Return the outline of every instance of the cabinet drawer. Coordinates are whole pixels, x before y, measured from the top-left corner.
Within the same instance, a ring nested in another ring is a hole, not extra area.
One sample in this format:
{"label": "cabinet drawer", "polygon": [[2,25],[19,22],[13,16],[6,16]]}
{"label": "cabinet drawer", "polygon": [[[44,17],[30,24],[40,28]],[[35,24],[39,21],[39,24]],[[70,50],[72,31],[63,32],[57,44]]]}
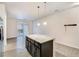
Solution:
{"label": "cabinet drawer", "polygon": [[31,43],[34,44],[34,40],[30,40]]}
{"label": "cabinet drawer", "polygon": [[29,39],[28,37],[28,41],[31,41],[30,37]]}
{"label": "cabinet drawer", "polygon": [[34,42],[34,45],[39,48],[40,48],[41,44],[37,42]]}

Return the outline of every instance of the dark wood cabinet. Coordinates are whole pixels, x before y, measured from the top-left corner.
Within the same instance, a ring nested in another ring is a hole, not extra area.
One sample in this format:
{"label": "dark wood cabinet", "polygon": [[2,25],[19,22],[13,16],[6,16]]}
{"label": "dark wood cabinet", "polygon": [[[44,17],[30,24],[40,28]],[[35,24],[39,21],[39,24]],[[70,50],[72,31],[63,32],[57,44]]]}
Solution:
{"label": "dark wood cabinet", "polygon": [[36,57],[52,57],[53,55],[53,40],[48,41],[43,43],[40,43],[28,37],[26,37],[26,48],[31,55],[31,56]]}

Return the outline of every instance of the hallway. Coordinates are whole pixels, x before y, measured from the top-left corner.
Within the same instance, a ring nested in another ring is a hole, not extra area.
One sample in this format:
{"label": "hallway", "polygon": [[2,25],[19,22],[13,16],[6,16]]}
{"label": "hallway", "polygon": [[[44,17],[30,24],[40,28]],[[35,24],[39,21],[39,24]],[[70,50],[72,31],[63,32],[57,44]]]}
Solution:
{"label": "hallway", "polygon": [[[21,46],[23,46],[23,42],[22,39],[17,39],[13,38],[15,39],[8,39],[8,43],[7,50],[4,54],[5,57],[31,57],[31,56],[26,49]],[[17,45],[18,43],[18,47]],[[19,41],[20,41],[20,42],[19,43]]]}

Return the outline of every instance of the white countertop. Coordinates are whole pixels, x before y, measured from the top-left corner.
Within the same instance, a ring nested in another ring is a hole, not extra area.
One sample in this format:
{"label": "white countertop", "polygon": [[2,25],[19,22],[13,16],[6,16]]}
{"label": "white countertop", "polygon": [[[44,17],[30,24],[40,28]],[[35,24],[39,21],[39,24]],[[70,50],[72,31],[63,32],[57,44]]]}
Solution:
{"label": "white countertop", "polygon": [[51,40],[55,40],[54,39],[48,36],[44,35],[36,34],[31,34],[33,35],[28,35],[26,36],[40,43],[43,43]]}

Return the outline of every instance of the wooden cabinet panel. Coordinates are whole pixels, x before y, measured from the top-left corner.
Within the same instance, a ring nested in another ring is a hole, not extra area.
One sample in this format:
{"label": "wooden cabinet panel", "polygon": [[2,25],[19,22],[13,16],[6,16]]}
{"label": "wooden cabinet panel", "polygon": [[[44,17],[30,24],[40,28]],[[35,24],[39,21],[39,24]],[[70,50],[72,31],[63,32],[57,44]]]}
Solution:
{"label": "wooden cabinet panel", "polygon": [[34,57],[40,57],[40,51],[41,53],[40,49],[35,46],[34,53]]}
{"label": "wooden cabinet panel", "polygon": [[41,43],[37,42],[33,40],[28,37],[26,37],[26,47],[30,54],[34,57],[52,57],[53,55],[53,40],[47,41],[49,42]]}

